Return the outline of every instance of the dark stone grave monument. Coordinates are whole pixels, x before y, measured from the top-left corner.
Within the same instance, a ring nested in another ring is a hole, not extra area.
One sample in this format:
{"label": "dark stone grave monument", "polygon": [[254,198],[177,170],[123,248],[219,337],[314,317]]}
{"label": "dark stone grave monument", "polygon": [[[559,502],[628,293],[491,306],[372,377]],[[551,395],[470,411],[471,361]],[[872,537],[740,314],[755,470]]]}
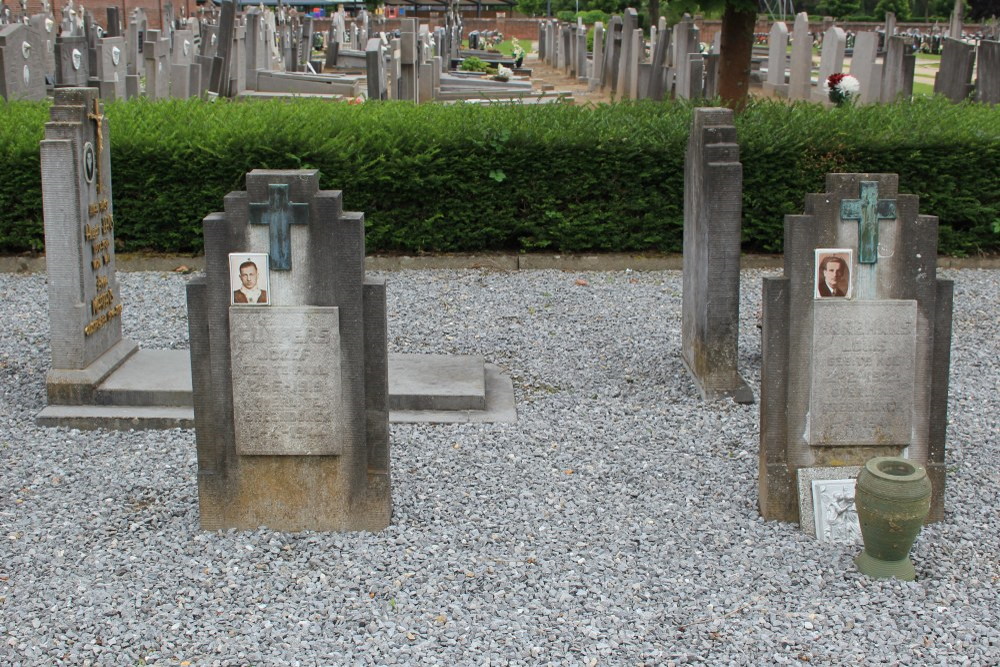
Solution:
{"label": "dark stone grave monument", "polygon": [[[898,177],[893,174],[828,174],[825,193],[806,195],[805,214],[785,216],[784,276],[764,279],[760,429],[759,508],[765,518],[797,522],[803,502],[797,484],[811,475],[814,496],[822,496],[822,482],[853,484],[851,472],[874,456],[904,456],[925,467],[934,487],[929,521],[941,520],[944,511],[945,455],[953,284],[936,276],[938,230],[937,217],[918,214],[918,196],[898,193]],[[848,490],[835,493],[847,503]],[[829,532],[817,525],[817,534]]]}
{"label": "dark stone grave monument", "polygon": [[742,170],[732,110],[716,108],[696,108],[694,114],[685,163],[682,332],[682,357],[703,398],[714,401],[728,396],[741,403],[753,403],[753,392],[739,374],[738,360],[741,214],[742,210]]}
{"label": "dark stone grave monument", "polygon": [[[206,275],[189,283],[188,294],[201,524],[203,529],[255,529],[263,524],[275,530],[380,530],[388,525],[391,513],[388,424],[388,365],[384,283],[367,280],[364,274],[364,214],[343,211],[340,191],[320,191],[318,171],[254,171],[247,175],[247,191],[228,194],[224,212],[210,215],[204,221]],[[258,260],[260,273],[268,272],[267,304],[235,304],[233,285],[230,253],[267,253],[268,261]]]}

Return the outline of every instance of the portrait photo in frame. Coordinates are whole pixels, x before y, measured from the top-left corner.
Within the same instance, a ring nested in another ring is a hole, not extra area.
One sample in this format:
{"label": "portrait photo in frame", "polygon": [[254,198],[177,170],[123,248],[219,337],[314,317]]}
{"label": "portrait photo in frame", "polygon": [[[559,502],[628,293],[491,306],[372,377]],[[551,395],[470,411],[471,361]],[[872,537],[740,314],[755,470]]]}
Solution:
{"label": "portrait photo in frame", "polygon": [[851,298],[853,281],[853,250],[842,248],[821,248],[815,250],[815,277],[814,298]]}
{"label": "portrait photo in frame", "polygon": [[229,253],[229,265],[231,280],[231,305],[270,305],[268,253]]}

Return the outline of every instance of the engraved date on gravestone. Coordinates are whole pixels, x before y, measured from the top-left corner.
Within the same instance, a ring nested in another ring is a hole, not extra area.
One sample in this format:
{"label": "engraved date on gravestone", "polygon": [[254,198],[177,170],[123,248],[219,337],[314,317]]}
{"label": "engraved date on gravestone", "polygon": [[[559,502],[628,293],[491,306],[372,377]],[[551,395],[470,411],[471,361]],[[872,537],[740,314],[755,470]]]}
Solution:
{"label": "engraved date on gravestone", "polygon": [[241,455],[337,455],[342,453],[345,432],[341,395],[340,341],[338,307],[274,307],[266,309],[238,305],[230,307],[230,330],[236,448]]}
{"label": "engraved date on gravestone", "polygon": [[830,446],[845,445],[908,445],[911,439],[914,396],[917,303],[911,300],[881,300],[875,301],[843,302],[821,301],[814,303],[813,356],[808,440],[810,445]]}

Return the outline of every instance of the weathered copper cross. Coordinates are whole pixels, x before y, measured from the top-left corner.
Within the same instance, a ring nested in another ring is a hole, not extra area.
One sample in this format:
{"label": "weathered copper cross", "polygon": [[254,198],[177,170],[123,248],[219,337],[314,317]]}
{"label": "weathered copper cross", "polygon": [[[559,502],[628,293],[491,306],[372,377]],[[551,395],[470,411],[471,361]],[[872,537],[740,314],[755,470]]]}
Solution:
{"label": "weathered copper cross", "polygon": [[876,264],[878,254],[879,220],[884,219],[897,219],[896,200],[878,200],[878,183],[873,181],[862,181],[860,185],[860,199],[846,200],[841,201],[841,220],[857,220],[859,224],[859,264]]}
{"label": "weathered copper cross", "polygon": [[94,97],[94,109],[93,113],[88,113],[87,118],[95,121],[96,127],[96,141],[97,147],[95,159],[97,172],[97,194],[103,193],[103,171],[101,168],[103,153],[103,123],[105,116],[101,113],[99,99]]}
{"label": "weathered copper cross", "polygon": [[269,226],[269,265],[272,270],[281,270],[286,271],[291,269],[291,249],[290,228],[292,224],[302,225],[308,222],[309,204],[291,202],[289,198],[289,184],[270,184],[268,202],[249,203],[249,216],[251,224]]}

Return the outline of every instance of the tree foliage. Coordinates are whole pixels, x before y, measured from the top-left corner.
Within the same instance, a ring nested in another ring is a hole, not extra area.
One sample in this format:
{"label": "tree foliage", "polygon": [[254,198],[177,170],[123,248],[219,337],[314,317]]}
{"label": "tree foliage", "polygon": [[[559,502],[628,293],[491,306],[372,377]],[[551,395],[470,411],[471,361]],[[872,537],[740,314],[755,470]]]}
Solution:
{"label": "tree foliage", "polygon": [[969,0],[969,18],[973,20],[980,21],[986,20],[995,17],[1000,17],[1000,0]]}
{"label": "tree foliage", "polygon": [[831,16],[837,18],[842,18],[848,16],[857,14],[860,10],[861,4],[860,0],[821,0],[817,5],[817,11],[821,13],[825,16]]}
{"label": "tree foliage", "polygon": [[882,16],[890,11],[895,14],[897,21],[906,21],[910,16],[910,5],[909,0],[879,0],[875,9],[876,16]]}

